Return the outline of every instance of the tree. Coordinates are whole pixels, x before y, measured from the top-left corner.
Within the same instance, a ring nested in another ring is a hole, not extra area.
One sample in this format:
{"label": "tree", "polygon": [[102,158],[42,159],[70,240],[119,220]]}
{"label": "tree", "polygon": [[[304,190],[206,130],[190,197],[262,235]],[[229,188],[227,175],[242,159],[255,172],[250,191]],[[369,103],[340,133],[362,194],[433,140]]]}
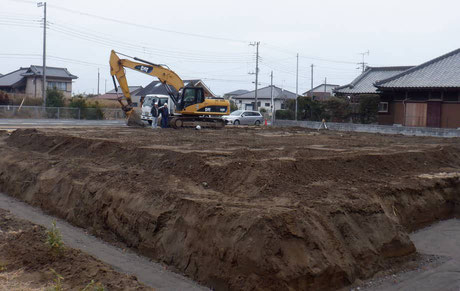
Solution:
{"label": "tree", "polygon": [[[104,113],[98,102],[92,103],[87,102],[87,99],[82,95],[75,95],[71,100],[69,104],[69,107],[74,108],[78,108],[80,113],[79,117],[82,119],[103,119],[104,115]],[[78,113],[77,111],[74,117],[74,118],[78,118]]]}
{"label": "tree", "polygon": [[298,108],[299,112],[298,113],[299,119],[303,120],[320,121],[325,117],[324,114],[324,104],[309,97],[300,97],[298,100]]}
{"label": "tree", "polygon": [[232,112],[238,110],[238,108],[234,100],[230,100],[230,112]]}
{"label": "tree", "polygon": [[378,111],[378,107],[380,102],[380,97],[376,95],[364,95],[359,97],[359,106],[358,113],[359,111],[360,122],[364,124],[374,123],[377,122]]}
{"label": "tree", "polygon": [[347,120],[350,116],[351,112],[351,108],[349,103],[348,100],[342,98],[336,97],[332,97],[327,100],[323,102],[326,115],[326,119],[333,122],[343,122]]}
{"label": "tree", "polygon": [[55,89],[48,89],[46,95],[47,97],[46,102],[46,106],[49,107],[63,107],[64,105],[64,96],[62,92],[54,88]]}

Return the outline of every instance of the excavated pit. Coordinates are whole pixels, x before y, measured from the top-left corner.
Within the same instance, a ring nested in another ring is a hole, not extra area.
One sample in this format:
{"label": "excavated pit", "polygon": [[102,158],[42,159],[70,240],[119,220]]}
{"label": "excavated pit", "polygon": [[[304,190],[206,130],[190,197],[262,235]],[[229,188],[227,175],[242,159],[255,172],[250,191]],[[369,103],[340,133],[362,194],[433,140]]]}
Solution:
{"label": "excavated pit", "polygon": [[217,290],[331,290],[351,284],[357,279],[364,279],[392,265],[395,259],[404,259],[417,251],[407,233],[436,221],[456,216],[460,213],[460,140],[363,134],[321,133],[296,129],[226,129],[218,131],[156,131],[120,128],[120,129],[17,130],[9,136],[3,135],[0,160],[0,190],[67,220],[115,244],[122,243],[146,256],[169,265],[177,271]]}

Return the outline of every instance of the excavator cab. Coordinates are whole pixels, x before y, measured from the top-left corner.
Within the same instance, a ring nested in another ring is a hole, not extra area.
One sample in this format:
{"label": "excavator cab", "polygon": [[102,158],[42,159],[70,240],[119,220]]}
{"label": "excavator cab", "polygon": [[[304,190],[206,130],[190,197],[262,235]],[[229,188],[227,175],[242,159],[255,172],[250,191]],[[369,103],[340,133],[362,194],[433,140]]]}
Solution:
{"label": "excavator cab", "polygon": [[205,99],[203,88],[199,87],[187,87],[183,88],[179,104],[179,110],[181,111],[190,106],[196,104],[202,103],[206,100]]}

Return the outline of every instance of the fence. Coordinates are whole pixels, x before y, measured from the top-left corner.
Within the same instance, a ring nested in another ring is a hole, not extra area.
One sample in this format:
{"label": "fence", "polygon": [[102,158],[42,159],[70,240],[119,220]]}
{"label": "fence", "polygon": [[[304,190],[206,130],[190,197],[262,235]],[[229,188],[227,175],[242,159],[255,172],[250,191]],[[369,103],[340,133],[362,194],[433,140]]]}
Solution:
{"label": "fence", "polygon": [[120,109],[100,108],[83,108],[85,109],[66,107],[53,107],[31,106],[18,106],[4,105],[0,107],[0,118],[6,118],[13,119],[11,118],[24,119],[77,119],[100,120],[116,120],[125,118],[124,112]]}
{"label": "fence", "polygon": [[[399,134],[411,136],[423,136],[446,137],[460,137],[460,129],[435,128],[425,127],[390,126],[382,125],[365,124],[343,123],[338,123],[328,122],[327,125],[330,130],[360,132],[375,133],[388,134]],[[279,126],[283,127],[288,126],[298,126],[313,129],[319,129],[321,125],[321,122],[309,121],[275,120],[275,126]]]}

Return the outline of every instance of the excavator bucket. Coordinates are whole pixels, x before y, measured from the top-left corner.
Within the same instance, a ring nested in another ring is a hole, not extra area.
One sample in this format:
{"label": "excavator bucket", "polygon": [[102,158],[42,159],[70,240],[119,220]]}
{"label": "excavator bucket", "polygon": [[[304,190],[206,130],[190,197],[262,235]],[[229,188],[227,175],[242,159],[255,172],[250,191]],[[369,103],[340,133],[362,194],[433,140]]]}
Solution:
{"label": "excavator bucket", "polygon": [[141,119],[138,113],[134,110],[133,110],[129,113],[127,113],[127,125],[133,127],[145,127],[145,125],[143,121]]}

